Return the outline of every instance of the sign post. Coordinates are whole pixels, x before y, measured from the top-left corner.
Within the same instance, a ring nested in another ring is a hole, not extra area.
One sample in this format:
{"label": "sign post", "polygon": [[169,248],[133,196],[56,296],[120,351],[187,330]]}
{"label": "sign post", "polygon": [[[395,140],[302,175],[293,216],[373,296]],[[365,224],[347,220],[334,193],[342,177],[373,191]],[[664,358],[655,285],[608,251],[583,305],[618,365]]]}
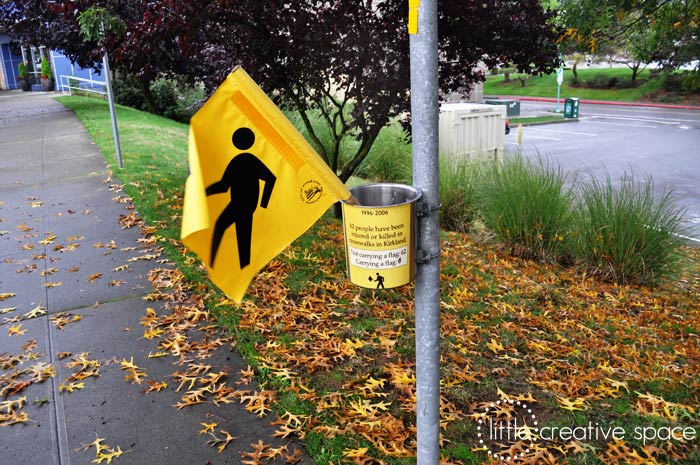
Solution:
{"label": "sign post", "polygon": [[438,90],[437,0],[411,0],[409,20],[413,175],[413,185],[422,191],[423,213],[418,219],[417,266],[415,285],[416,355],[417,400],[416,404],[417,437],[417,465],[438,465],[440,455],[439,439],[440,431],[440,357],[439,342],[440,338],[439,209],[440,202],[439,195],[438,125],[439,119]]}
{"label": "sign post", "polygon": [[118,167],[123,169],[123,164],[121,148],[117,123],[116,117],[115,106],[111,83],[109,62],[107,50],[105,46],[103,58],[103,69],[110,113],[113,136],[115,144],[115,150]]}
{"label": "sign post", "polygon": [[557,71],[557,105],[556,112],[559,113],[561,112],[560,105],[560,89],[563,82],[563,68],[560,66]]}

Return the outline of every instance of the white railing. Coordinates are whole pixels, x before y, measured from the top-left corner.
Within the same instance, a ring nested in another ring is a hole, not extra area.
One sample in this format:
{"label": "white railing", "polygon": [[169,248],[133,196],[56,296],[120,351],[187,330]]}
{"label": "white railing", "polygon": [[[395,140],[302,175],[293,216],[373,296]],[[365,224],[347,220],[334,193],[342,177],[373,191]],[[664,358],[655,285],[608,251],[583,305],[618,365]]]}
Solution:
{"label": "white railing", "polygon": [[68,92],[71,96],[74,91],[89,92],[107,96],[107,93],[104,81],[100,81],[68,75],[59,75],[59,90],[62,92]]}

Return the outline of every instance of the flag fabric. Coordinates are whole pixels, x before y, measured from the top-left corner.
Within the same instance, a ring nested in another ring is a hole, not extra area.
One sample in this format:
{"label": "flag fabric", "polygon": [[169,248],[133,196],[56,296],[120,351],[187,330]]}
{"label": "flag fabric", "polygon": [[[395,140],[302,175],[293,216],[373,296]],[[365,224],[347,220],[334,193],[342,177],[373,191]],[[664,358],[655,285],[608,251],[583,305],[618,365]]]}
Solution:
{"label": "flag fabric", "polygon": [[182,242],[199,256],[207,268],[212,281],[233,300],[240,304],[246,290],[256,273],[319,219],[334,202],[349,199],[352,194],[282,113],[242,68],[237,67],[197,113],[191,118],[189,133],[189,173],[186,184],[181,234]]}

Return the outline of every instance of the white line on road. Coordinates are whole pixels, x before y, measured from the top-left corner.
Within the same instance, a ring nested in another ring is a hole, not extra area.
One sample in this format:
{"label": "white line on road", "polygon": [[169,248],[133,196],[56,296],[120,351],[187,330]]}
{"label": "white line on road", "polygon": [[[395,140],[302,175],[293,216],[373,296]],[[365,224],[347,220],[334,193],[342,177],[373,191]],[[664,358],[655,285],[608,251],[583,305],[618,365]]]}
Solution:
{"label": "white line on road", "polygon": [[588,123],[599,124],[619,126],[640,127],[649,128],[659,128],[655,125],[643,124],[638,124],[618,123],[606,121],[595,121],[589,118],[581,118],[579,119],[584,120]]}
{"label": "white line on road", "polygon": [[551,137],[537,135],[533,134],[532,135],[530,131],[528,131],[526,136],[523,137],[527,137],[529,139],[541,139],[557,141],[561,141],[564,139]]}
{"label": "white line on road", "polygon": [[576,131],[557,130],[551,129],[546,129],[538,127],[529,127],[527,131],[528,132],[536,131],[551,132],[561,134],[575,134],[589,136],[596,137],[599,135],[598,134]]}
{"label": "white line on road", "polygon": [[648,122],[657,124],[668,125],[678,125],[682,122],[688,122],[697,123],[697,120],[690,120],[674,119],[673,121],[663,120],[656,119],[651,117],[635,116],[612,115],[604,114],[599,114],[597,115],[590,115],[591,118],[602,119],[616,119],[629,121]]}
{"label": "white line on road", "polygon": [[[673,114],[686,116],[697,115],[697,110],[677,110],[665,108],[647,107],[618,107],[614,110],[608,106],[609,111],[623,111],[626,113],[661,113],[665,115]],[[606,114],[604,109],[598,108],[593,111],[599,111],[599,114]]]}

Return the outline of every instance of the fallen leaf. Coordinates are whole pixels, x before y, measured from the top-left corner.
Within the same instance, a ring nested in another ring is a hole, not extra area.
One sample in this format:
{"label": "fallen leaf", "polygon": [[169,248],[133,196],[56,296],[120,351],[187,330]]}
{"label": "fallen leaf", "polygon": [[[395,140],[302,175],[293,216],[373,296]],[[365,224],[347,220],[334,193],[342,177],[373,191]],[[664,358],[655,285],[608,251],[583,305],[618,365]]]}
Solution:
{"label": "fallen leaf", "polygon": [[23,318],[27,319],[31,319],[39,317],[47,314],[46,308],[42,307],[38,304],[35,308],[25,314],[24,314]]}
{"label": "fallen leaf", "polygon": [[14,293],[0,293],[0,301],[3,301],[9,298],[12,298],[16,296],[16,294]]}
{"label": "fallen leaf", "polygon": [[200,434],[205,434],[210,432],[214,432],[216,427],[218,426],[218,424],[214,422],[208,423],[204,422],[200,422],[200,424],[205,427],[197,433]]}
{"label": "fallen leaf", "polygon": [[22,324],[20,323],[14,326],[10,326],[8,332],[9,336],[13,336],[24,335],[27,331],[26,329],[22,330]]}
{"label": "fallen leaf", "polygon": [[76,390],[79,390],[84,388],[85,386],[84,382],[71,382],[67,384],[63,383],[59,386],[59,392],[61,392],[65,391],[71,393],[72,393]]}
{"label": "fallen leaf", "polygon": [[98,453],[96,458],[91,463],[102,463],[104,460],[107,463],[111,463],[113,459],[119,457],[124,453],[118,445],[117,451],[110,449],[106,451]]}

